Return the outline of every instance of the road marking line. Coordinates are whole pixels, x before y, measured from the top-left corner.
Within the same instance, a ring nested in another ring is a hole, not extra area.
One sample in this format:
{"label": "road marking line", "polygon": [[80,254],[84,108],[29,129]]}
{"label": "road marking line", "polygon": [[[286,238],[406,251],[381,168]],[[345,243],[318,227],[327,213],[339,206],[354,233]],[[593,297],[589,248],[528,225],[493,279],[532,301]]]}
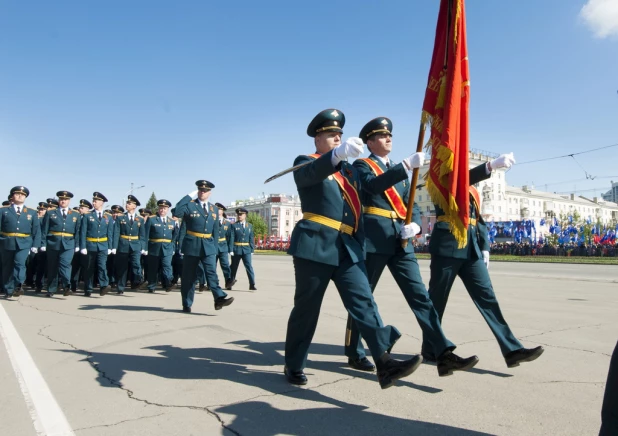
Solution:
{"label": "road marking line", "polygon": [[40,372],[2,305],[0,305],[0,334],[4,342],[10,360],[17,378],[36,431],[40,436],[74,436],[74,432]]}

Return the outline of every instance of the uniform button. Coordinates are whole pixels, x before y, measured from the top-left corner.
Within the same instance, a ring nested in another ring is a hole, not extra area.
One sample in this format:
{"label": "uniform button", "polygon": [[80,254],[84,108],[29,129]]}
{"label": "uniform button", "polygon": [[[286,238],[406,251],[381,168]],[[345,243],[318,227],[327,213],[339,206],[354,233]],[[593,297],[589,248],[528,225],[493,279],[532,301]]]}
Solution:
{"label": "uniform button", "polygon": [[344,216],[347,216],[349,214],[345,213],[344,212]]}
{"label": "uniform button", "polygon": [[19,230],[19,228],[16,228],[16,230]]}

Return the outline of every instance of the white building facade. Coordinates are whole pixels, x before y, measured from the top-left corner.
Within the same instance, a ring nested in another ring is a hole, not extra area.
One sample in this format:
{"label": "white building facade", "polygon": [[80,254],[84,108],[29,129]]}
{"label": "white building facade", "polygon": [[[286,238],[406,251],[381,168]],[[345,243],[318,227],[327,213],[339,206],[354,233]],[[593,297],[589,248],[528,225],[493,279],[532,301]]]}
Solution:
{"label": "white building facade", "polygon": [[255,199],[251,197],[247,200],[233,202],[228,208],[233,209],[239,207],[243,207],[250,212],[254,212],[261,216],[266,223],[269,230],[269,236],[273,236],[285,240],[289,238],[296,223],[302,218],[302,214],[299,195],[273,194],[268,195],[264,195]]}

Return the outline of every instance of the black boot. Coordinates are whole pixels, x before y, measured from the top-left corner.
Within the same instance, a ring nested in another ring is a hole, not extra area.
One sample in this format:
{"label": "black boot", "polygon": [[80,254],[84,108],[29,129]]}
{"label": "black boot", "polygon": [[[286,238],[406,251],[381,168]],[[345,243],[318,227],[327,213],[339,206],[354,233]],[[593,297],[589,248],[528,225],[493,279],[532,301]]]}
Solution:
{"label": "black boot", "polygon": [[359,359],[359,358],[355,359],[349,358],[348,361],[349,366],[355,369],[362,371],[372,372],[375,370],[375,366],[366,358],[368,357],[364,357]]}
{"label": "black boot", "polygon": [[306,385],[308,380],[306,376],[302,370],[296,371],[292,371],[290,370],[286,367],[284,367],[284,373],[289,383],[296,385]]}
{"label": "black boot", "polygon": [[509,353],[505,356],[505,360],[508,368],[518,367],[520,363],[529,362],[535,360],[542,355],[545,349],[541,346],[529,349],[527,348],[522,348]]}
{"label": "black boot", "polygon": [[395,380],[397,380],[412,374],[419,366],[422,362],[423,358],[419,355],[416,355],[409,360],[401,361],[391,358],[390,353],[384,353],[376,363],[378,380],[382,389],[386,389],[394,385]]}
{"label": "black boot", "polygon": [[452,375],[454,371],[464,371],[473,368],[477,364],[479,360],[477,356],[473,356],[466,358],[462,358],[451,351],[447,349],[437,360],[437,367],[439,376],[442,377]]}

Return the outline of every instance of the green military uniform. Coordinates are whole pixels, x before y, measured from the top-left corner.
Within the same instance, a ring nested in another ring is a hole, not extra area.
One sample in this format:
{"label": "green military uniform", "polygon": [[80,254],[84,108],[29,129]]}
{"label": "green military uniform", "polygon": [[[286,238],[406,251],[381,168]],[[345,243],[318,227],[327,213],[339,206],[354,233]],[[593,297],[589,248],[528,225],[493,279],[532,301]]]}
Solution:
{"label": "green military uniform", "polygon": [[[65,296],[69,296],[71,277],[71,266],[76,247],[79,251],[79,232],[81,221],[80,213],[68,208],[66,209],[54,209],[45,214],[42,225],[42,243],[41,250],[47,253],[47,296],[51,297],[57,292],[59,282]],[[56,195],[61,199],[68,199],[73,198],[73,193],[66,191],[58,191]]]}
{"label": "green military uniform", "polygon": [[[143,280],[141,264],[141,252],[146,249],[145,235],[144,231],[146,222],[144,218],[139,216],[134,211],[133,215],[126,214],[118,215],[115,220],[112,250],[115,257],[115,269],[117,290],[118,294],[123,294],[126,286],[129,263],[132,271],[132,288],[134,289],[141,285]],[[133,202],[139,207],[140,203],[134,195],[129,195],[126,203]]]}
{"label": "green military uniform", "polygon": [[[174,216],[182,219],[187,232],[182,240],[181,251],[184,255],[181,285],[183,312],[191,312],[191,308],[194,298],[194,284],[196,279],[198,266],[201,262],[206,274],[206,280],[215,300],[215,309],[218,310],[232,303],[233,298],[226,298],[227,294],[220,288],[216,270],[216,257],[218,249],[219,222],[215,206],[206,201],[192,200],[191,196],[187,195],[178,202],[175,207]],[[214,188],[214,184],[205,180],[200,180],[195,183],[199,190],[208,191]]]}
{"label": "green military uniform", "polygon": [[[81,277],[86,268],[87,264],[86,265],[87,256],[83,256],[77,251],[74,256],[72,261],[71,282],[71,291],[76,292]],[[80,229],[81,227],[81,220],[84,213],[88,213],[93,207],[89,201],[85,199],[80,199],[80,207],[73,208],[79,213]],[[76,243],[77,243],[79,247],[81,230],[79,235],[77,235],[77,239]]]}
{"label": "green military uniform", "polygon": [[[109,252],[111,252],[111,245],[113,238],[114,225],[113,224],[112,215],[106,212],[101,212],[94,210],[83,215],[80,226],[80,247],[82,254],[86,251],[87,260],[84,276],[84,288],[86,296],[90,296],[93,290],[94,273],[96,268],[98,274],[98,280],[101,295],[106,295],[109,282],[106,265]],[[93,199],[107,202],[107,198],[99,192],[93,192]]]}
{"label": "green military uniform", "polygon": [[[435,205],[437,221],[434,227],[429,245],[429,251],[431,255],[429,291],[430,297],[441,320],[443,316],[453,282],[457,276],[461,278],[469,294],[498,341],[501,351],[505,356],[511,352],[522,349],[522,345],[515,337],[502,314],[493,289],[487,268],[483,260],[482,251],[489,251],[489,240],[487,236],[487,229],[472,197],[470,203],[470,214],[471,222],[467,230],[467,246],[458,249],[458,243],[450,230],[448,222],[442,222],[440,217],[444,215],[444,211]],[[490,177],[485,163],[470,170],[469,175],[469,184],[473,185]],[[432,347],[428,347],[428,338],[424,336],[423,347],[423,354],[430,357]]]}
{"label": "green military uniform", "polygon": [[234,283],[231,279],[231,272],[229,260],[229,255],[233,250],[234,238],[234,234],[231,223],[226,218],[225,212],[227,209],[222,203],[215,203],[215,205],[218,209],[223,211],[223,217],[219,218],[220,222],[218,244],[217,260],[220,264],[224,276],[226,289],[230,290]]}
{"label": "green military uniform", "polygon": [[[249,282],[249,290],[257,290],[255,284],[255,275],[251,261],[251,257],[254,250],[254,233],[252,224],[248,223],[245,218],[244,222],[237,221],[232,225],[233,241],[233,250],[230,281],[231,283],[229,287],[231,288],[232,284],[236,282],[236,275],[241,259],[245,267]],[[236,208],[236,214],[248,214],[247,210],[243,208]]]}
{"label": "green military uniform", "polygon": [[[389,161],[388,157],[381,158],[371,153],[368,159],[357,159],[354,163],[359,175],[363,189],[362,200],[364,213],[363,218],[366,236],[365,243],[367,254],[365,264],[372,292],[374,291],[385,267],[387,266],[416,317],[431,350],[438,356],[455,348],[454,344],[446,338],[442,330],[438,316],[423,282],[411,239],[405,249],[401,246],[400,229],[405,217],[410,189],[407,170],[402,163],[396,164]],[[373,366],[365,358],[365,351],[360,340],[360,334],[350,315],[346,337],[345,352],[351,365],[358,369],[373,370]],[[379,117],[366,124],[358,135],[366,142],[375,134],[386,134],[390,136],[392,131],[392,121],[385,117]],[[412,220],[421,228],[420,210],[415,202]],[[440,375],[446,375],[449,371],[441,371]]]}
{"label": "green military uniform", "polygon": [[[172,259],[175,252],[176,240],[178,236],[178,229],[173,220],[168,217],[162,217],[158,215],[151,217],[146,221],[144,231],[144,243],[146,244],[148,272],[147,281],[147,287],[150,292],[154,292],[157,284],[157,279],[159,270],[161,268],[162,284],[167,293],[171,290],[173,277],[172,266]],[[170,207],[171,203],[167,200],[161,199],[156,203],[160,206],[165,206]]]}
{"label": "green military uniform", "polygon": [[[41,242],[40,225],[36,210],[23,205],[14,204],[0,208],[0,256],[2,267],[2,280],[7,297],[18,296],[23,293],[22,286],[26,277],[26,261],[30,251],[37,252]],[[23,186],[18,186],[11,189],[10,196],[17,194],[29,195],[29,190]]]}
{"label": "green military uniform", "polygon": [[[290,383],[306,384],[307,380],[304,374],[309,348],[316,328],[324,294],[330,281],[334,282],[344,305],[356,323],[376,362],[384,357],[401,335],[395,327],[384,325],[371,292],[364,268],[364,251],[365,235],[358,194],[361,188],[357,170],[345,160],[334,166],[333,149],[319,156],[298,155],[293,165],[307,164],[293,173],[301,202],[303,217],[294,228],[288,252],[293,258],[296,285],[293,308],[288,321],[285,349],[285,373]],[[341,132],[346,119],[341,111],[329,109],[319,113],[309,125],[307,132],[311,138],[322,132]],[[393,383],[385,383],[379,371],[378,377],[384,389]],[[406,375],[415,370],[410,366]]]}

